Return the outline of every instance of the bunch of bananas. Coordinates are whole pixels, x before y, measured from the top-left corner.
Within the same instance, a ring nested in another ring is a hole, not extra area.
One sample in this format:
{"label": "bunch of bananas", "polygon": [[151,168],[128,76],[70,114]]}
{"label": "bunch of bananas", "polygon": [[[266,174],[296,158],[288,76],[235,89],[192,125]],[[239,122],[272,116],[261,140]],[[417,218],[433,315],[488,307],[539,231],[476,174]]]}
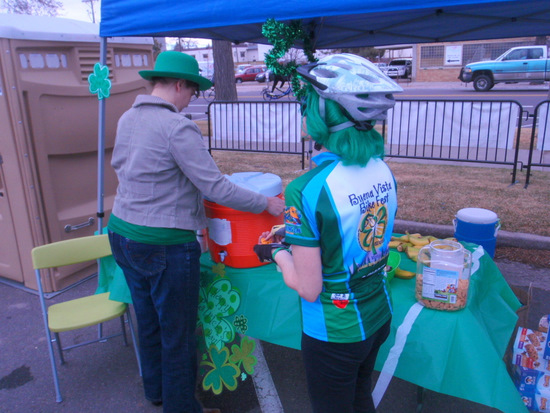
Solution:
{"label": "bunch of bananas", "polygon": [[[405,253],[410,260],[417,262],[419,252],[422,247],[429,244],[433,241],[437,240],[440,238],[430,235],[424,236],[418,233],[411,234],[407,232],[405,235],[399,236],[392,236],[389,247]],[[395,277],[407,279],[412,278],[416,275],[414,272],[407,271],[397,268],[395,273]],[[445,238],[447,239],[456,241],[456,238]]]}

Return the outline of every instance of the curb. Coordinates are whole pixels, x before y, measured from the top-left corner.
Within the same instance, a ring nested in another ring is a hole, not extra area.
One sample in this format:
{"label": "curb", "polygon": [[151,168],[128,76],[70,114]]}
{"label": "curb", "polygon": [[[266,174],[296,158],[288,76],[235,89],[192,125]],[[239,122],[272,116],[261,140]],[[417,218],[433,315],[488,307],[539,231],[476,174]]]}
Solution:
{"label": "curb", "polygon": [[[548,237],[532,234],[520,233],[505,231],[498,231],[496,239],[496,246],[513,247],[531,249],[550,249],[550,237]],[[453,237],[455,231],[453,225],[442,225],[416,222],[412,221],[396,220],[394,226],[394,231],[399,233],[412,232],[417,232],[423,235],[432,235],[440,238]]]}

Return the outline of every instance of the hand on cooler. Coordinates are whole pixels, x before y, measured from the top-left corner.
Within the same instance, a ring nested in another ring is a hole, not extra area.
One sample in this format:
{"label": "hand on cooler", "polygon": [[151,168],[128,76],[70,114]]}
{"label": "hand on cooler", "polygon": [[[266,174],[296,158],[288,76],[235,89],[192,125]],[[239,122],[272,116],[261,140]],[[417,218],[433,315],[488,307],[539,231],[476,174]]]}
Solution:
{"label": "hand on cooler", "polygon": [[276,197],[267,197],[267,202],[268,200],[267,206],[265,210],[269,213],[274,216],[278,216],[283,213],[285,205],[285,203],[283,199]]}

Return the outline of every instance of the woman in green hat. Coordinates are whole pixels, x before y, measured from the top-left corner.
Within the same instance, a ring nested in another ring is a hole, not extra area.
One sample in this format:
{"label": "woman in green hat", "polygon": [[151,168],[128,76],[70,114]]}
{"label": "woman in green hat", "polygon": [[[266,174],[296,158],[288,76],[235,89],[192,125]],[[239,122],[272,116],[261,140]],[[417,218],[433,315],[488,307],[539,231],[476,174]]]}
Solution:
{"label": "woman in green hat", "polygon": [[155,405],[163,404],[164,412],[196,413],[204,411],[195,397],[196,365],[195,331],[197,319],[201,251],[195,233],[207,226],[203,203],[203,195],[219,204],[242,211],[260,213],[265,210],[276,216],[282,214],[284,201],[275,197],[268,197],[236,186],[222,175],[209,153],[196,124],[181,114],[181,110],[188,106],[192,96],[211,87],[211,81],[199,75],[198,62],[192,56],[174,51],[159,53],[154,69],[139,72],[143,78],[152,82],[152,94],[138,96],[133,105],[119,120],[112,161],[119,183],[108,226],[113,255],[123,271],[130,290],[138,324],[141,363],[145,397]]}

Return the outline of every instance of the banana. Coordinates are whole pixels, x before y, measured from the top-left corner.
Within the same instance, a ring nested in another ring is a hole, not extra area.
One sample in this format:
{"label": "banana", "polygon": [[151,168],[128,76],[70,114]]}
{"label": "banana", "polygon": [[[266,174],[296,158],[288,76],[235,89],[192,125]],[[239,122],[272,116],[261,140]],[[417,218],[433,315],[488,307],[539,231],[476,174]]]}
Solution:
{"label": "banana", "polygon": [[395,277],[403,279],[409,279],[413,278],[416,274],[415,272],[412,272],[404,270],[398,267],[395,271]]}
{"label": "banana", "polygon": [[404,252],[405,251],[407,247],[412,246],[414,245],[408,242],[404,242],[399,240],[393,240],[388,244],[389,248],[391,248],[395,249],[400,252]]}
{"label": "banana", "polygon": [[388,245],[389,248],[393,248],[396,249],[404,242],[397,240],[391,240]]}
{"label": "banana", "polygon": [[413,246],[413,244],[407,242],[407,243],[404,242],[397,246],[396,248],[399,252],[403,252],[406,251],[407,248]]}
{"label": "banana", "polygon": [[421,248],[422,247],[414,246],[409,246],[405,251],[408,258],[415,262],[417,262],[418,255]]}
{"label": "banana", "polygon": [[420,246],[419,247],[427,245],[431,242],[429,238],[426,236],[413,236],[409,235],[409,242],[416,246]]}
{"label": "banana", "polygon": [[391,237],[391,241],[397,241],[404,242],[408,242],[408,239],[409,235],[407,234],[397,237],[398,236],[393,236]]}
{"label": "banana", "polygon": [[[415,262],[417,262],[419,252],[422,247],[428,245],[432,242],[441,239],[432,235],[428,235],[424,236],[419,233],[410,233],[407,231],[405,235],[399,236],[392,236],[389,244],[389,248],[393,248],[400,252],[405,252],[409,259]],[[453,237],[444,238],[447,240],[457,241],[457,239]]]}

